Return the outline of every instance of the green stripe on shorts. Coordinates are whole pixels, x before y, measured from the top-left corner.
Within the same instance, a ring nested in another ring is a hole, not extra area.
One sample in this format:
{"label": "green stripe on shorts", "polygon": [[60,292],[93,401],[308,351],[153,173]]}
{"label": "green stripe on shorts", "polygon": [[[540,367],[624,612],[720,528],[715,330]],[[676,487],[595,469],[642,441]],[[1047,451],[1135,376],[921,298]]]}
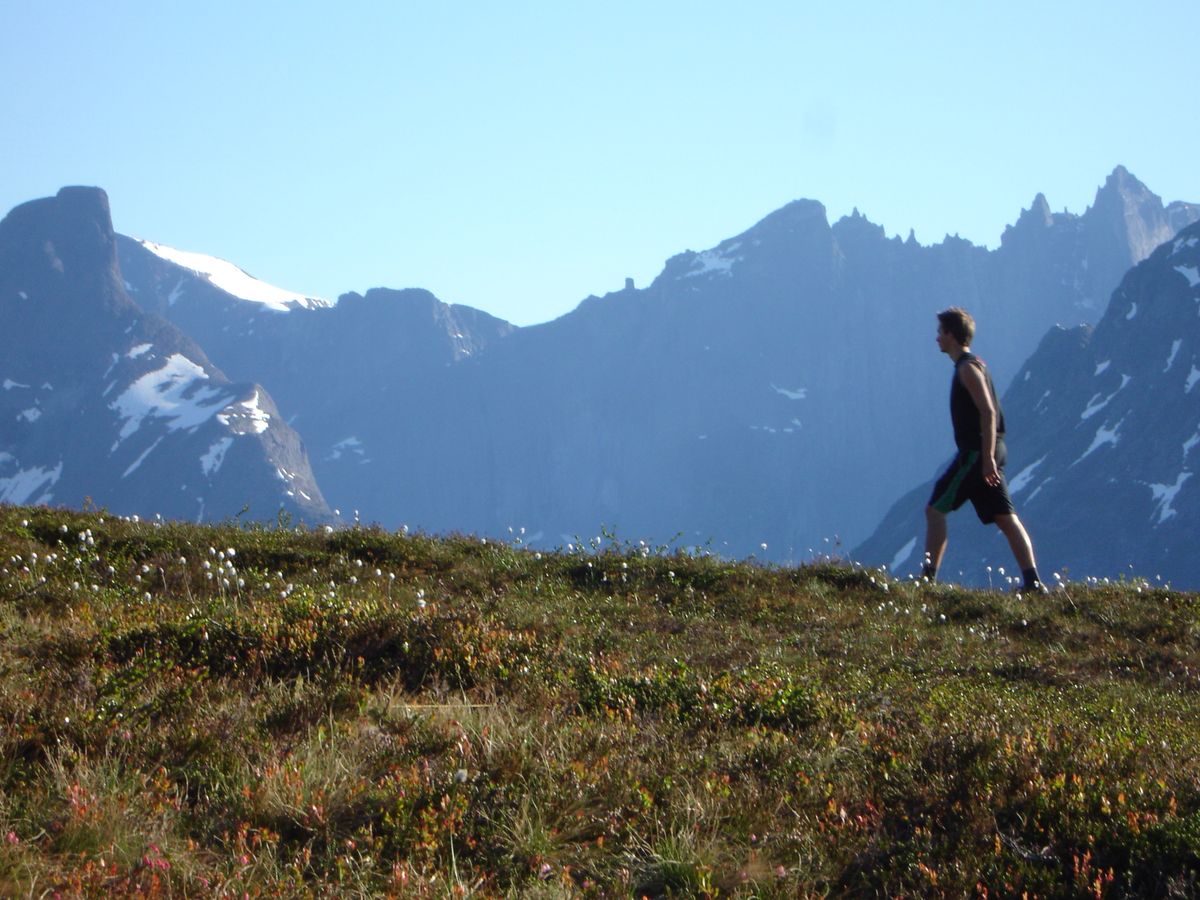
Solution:
{"label": "green stripe on shorts", "polygon": [[951,512],[959,489],[966,476],[979,457],[979,451],[970,451],[965,460],[956,473],[947,488],[934,504],[933,508],[944,514]]}

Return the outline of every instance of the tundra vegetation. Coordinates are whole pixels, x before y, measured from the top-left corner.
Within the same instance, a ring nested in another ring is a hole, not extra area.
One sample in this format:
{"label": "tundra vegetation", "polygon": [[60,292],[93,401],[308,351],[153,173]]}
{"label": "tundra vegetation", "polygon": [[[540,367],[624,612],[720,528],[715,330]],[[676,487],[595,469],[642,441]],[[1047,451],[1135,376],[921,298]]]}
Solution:
{"label": "tundra vegetation", "polygon": [[1048,597],[922,584],[829,559],[783,568],[599,539],[542,554],[512,542],[347,529],[135,521],[106,513],[0,506],[0,896],[811,897],[822,896],[1091,897],[1196,895],[1200,890],[1200,598],[1133,578],[1111,584],[1065,580]]}

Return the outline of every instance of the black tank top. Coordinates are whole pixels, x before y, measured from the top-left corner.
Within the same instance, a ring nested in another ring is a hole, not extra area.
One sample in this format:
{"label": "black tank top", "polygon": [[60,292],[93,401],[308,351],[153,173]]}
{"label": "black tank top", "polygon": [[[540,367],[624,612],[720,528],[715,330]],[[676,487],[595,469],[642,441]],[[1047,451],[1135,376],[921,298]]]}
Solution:
{"label": "black tank top", "polygon": [[951,415],[956,445],[961,451],[980,450],[982,446],[981,422],[979,410],[966,387],[962,384],[959,374],[959,367],[977,359],[983,373],[986,385],[996,411],[996,421],[997,441],[1001,440],[1005,433],[1005,420],[990,373],[981,360],[969,351],[965,351],[956,362],[950,397]]}

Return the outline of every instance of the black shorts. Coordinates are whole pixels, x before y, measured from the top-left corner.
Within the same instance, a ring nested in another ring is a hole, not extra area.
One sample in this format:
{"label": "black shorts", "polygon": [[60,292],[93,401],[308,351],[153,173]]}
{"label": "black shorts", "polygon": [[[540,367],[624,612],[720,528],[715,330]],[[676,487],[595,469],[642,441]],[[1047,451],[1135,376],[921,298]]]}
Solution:
{"label": "black shorts", "polygon": [[944,474],[938,479],[929,502],[930,506],[945,514],[957,509],[970,499],[981,522],[991,525],[998,515],[1015,514],[1015,509],[1009,495],[1003,469],[1006,459],[1006,453],[1003,442],[997,442],[996,460],[1001,476],[999,484],[994,486],[986,484],[983,477],[980,451],[960,451]]}

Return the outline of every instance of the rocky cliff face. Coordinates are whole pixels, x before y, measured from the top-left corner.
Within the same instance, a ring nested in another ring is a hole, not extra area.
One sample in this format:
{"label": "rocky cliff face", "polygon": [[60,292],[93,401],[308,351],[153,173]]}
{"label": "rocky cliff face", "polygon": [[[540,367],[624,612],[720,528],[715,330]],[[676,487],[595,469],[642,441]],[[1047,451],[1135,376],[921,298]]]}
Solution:
{"label": "rocky cliff face", "polygon": [[[1003,401],[1010,428],[1010,490],[1035,540],[1044,573],[1066,572],[1069,577],[1135,575],[1170,580],[1178,587],[1199,588],[1200,485],[1195,480],[1200,441],[1200,226],[1196,223],[1167,241],[1127,274],[1113,294],[1105,315],[1095,327],[1052,328],[1020,371]],[[926,484],[896,503],[879,528],[854,554],[864,562],[916,569],[922,543],[921,512],[930,487]],[[980,584],[988,567],[1012,565],[1004,541],[963,514],[955,521],[946,566],[949,576]]]}
{"label": "rocky cliff face", "polygon": [[106,194],[95,188],[65,188],[56,196],[16,207],[0,225],[0,501],[82,505],[86,498],[115,512],[210,520],[236,515],[245,507],[258,518],[272,518],[280,508],[311,522],[329,517],[297,435],[284,424],[268,393],[256,384],[230,382],[195,343],[167,321],[140,309],[125,293]]}

